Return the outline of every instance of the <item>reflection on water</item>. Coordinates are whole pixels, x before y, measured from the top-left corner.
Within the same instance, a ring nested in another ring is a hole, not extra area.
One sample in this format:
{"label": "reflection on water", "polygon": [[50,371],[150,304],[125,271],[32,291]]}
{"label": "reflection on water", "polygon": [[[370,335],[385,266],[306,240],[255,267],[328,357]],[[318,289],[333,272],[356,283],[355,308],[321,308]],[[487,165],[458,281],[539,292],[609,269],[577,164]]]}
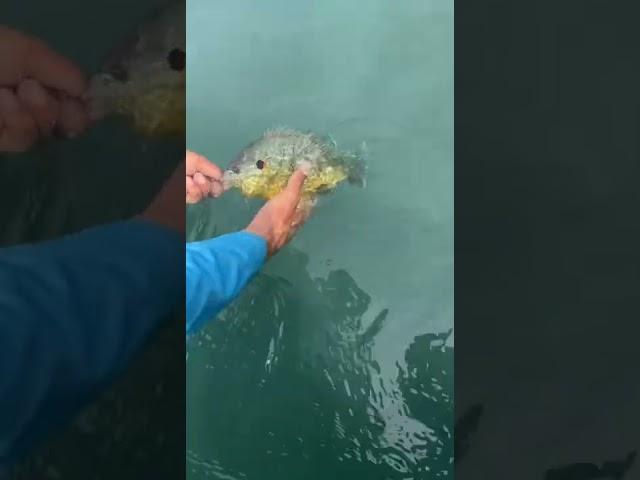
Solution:
{"label": "reflection on water", "polygon": [[312,279],[307,270],[308,257],[300,251],[289,249],[279,253],[278,267],[287,273],[286,278],[261,274],[220,319],[191,341],[188,363],[188,478],[382,478],[441,478],[452,474],[453,450],[452,348],[445,344],[449,333],[418,335],[406,351],[404,361],[396,364],[394,375],[388,375],[375,359],[373,348],[386,323],[394,319],[393,310],[370,311],[371,299],[345,270],[333,270],[324,278]]}

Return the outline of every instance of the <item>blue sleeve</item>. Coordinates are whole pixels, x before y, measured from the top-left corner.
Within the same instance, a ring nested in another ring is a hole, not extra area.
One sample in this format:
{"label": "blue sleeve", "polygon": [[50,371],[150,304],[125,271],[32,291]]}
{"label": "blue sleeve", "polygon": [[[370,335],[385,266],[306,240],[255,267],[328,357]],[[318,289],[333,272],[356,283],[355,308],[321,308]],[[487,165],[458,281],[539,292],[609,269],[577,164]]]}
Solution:
{"label": "blue sleeve", "polygon": [[257,273],[264,263],[267,255],[267,245],[265,240],[259,236],[246,232],[238,232],[203,241],[186,243],[186,328],[187,334],[195,333],[206,322],[213,319],[219,312],[238,296],[241,291]]}
{"label": "blue sleeve", "polygon": [[133,220],[91,229],[52,241],[0,250],[0,468],[15,462],[54,428],[61,425],[115,379],[160,324],[184,308],[184,236],[143,220]]}

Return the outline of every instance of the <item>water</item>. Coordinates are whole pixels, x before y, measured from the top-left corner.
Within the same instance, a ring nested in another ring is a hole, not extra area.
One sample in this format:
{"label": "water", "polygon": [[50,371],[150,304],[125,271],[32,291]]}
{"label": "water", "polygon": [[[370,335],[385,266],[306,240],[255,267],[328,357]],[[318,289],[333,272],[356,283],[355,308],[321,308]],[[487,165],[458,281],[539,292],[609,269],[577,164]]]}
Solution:
{"label": "water", "polygon": [[[300,2],[281,0],[273,2],[188,0],[188,18],[188,147],[225,166],[242,147],[277,124],[331,134],[342,148],[357,148],[364,140],[369,150],[369,180],[365,191],[347,186],[322,200],[310,222],[288,248],[275,257],[241,297],[220,318],[189,342],[187,366],[187,476],[191,479],[219,478],[392,479],[444,478],[453,476],[453,335],[447,335],[453,325],[453,4],[443,1]],[[231,192],[220,199],[210,200],[188,209],[188,239],[201,239],[244,227],[260,205]]]}

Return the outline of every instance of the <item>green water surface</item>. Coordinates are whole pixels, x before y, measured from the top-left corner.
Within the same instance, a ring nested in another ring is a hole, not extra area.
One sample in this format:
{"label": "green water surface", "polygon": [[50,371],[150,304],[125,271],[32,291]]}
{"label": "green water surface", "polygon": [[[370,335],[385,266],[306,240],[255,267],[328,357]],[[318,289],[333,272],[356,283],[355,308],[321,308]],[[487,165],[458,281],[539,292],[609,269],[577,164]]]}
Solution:
{"label": "green water surface", "polygon": [[[453,326],[453,2],[444,1],[402,1],[374,0],[366,2],[227,1],[189,0],[187,4],[188,118],[187,146],[223,166],[267,128],[280,125],[332,135],[340,147],[355,149],[365,142],[368,150],[368,184],[364,190],[346,186],[321,201],[309,223],[291,245],[274,258],[238,300],[187,345],[187,477],[191,479],[219,478],[274,479],[403,479],[444,478],[453,476],[453,335],[446,336]],[[232,192],[219,199],[209,200],[188,209],[188,239],[202,239],[244,227],[260,205]]]}

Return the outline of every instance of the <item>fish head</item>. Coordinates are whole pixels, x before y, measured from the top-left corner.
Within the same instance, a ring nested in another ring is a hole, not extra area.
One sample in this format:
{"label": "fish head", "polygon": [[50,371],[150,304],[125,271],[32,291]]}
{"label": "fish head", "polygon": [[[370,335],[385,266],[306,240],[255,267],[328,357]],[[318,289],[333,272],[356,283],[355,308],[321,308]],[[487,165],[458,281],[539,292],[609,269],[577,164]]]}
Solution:
{"label": "fish head", "polygon": [[269,199],[278,194],[286,185],[296,167],[296,161],[288,156],[280,154],[262,139],[244,149],[229,165],[223,174],[223,184],[225,189],[238,188],[245,196],[258,198]]}
{"label": "fish head", "polygon": [[87,99],[91,119],[97,120],[111,114],[119,114],[129,117],[137,130],[151,135],[169,133],[184,133],[185,115],[186,54],[185,5],[184,1],[177,1],[154,14],[128,37],[109,53],[98,72],[92,77]]}

